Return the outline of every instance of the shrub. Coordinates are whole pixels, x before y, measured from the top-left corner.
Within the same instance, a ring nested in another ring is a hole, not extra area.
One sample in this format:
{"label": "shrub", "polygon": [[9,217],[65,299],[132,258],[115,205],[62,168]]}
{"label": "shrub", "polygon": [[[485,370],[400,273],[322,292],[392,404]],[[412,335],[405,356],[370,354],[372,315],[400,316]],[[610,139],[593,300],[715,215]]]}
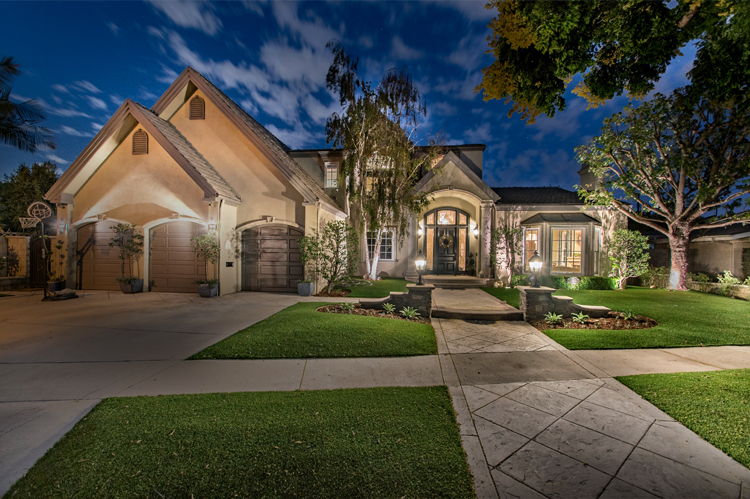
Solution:
{"label": "shrub", "polygon": [[585,324],[589,318],[589,316],[588,315],[583,313],[584,312],[580,312],[578,313],[572,314],[572,318],[574,322],[581,324]]}
{"label": "shrub", "polygon": [[621,312],[621,317],[626,320],[635,320],[637,316],[632,310],[633,309],[628,309],[627,311],[623,312]]}
{"label": "shrub", "polygon": [[399,312],[407,319],[413,319],[421,315],[419,313],[415,308],[411,307],[405,307]]}
{"label": "shrub", "polygon": [[711,277],[704,273],[693,274],[689,273],[687,278],[699,284],[699,290],[702,292],[708,292],[708,285],[711,281]]}
{"label": "shrub", "polygon": [[648,270],[648,265],[649,255],[643,251],[648,250],[648,238],[639,232],[626,229],[618,229],[613,233],[611,243],[609,247],[609,256],[612,266],[609,276],[617,279],[619,289],[625,289],[627,279],[631,277],[637,277]]}
{"label": "shrub", "polygon": [[391,303],[384,303],[382,307],[385,312],[389,314],[390,314],[394,313],[395,309],[395,305],[394,305]]}
{"label": "shrub", "polygon": [[545,316],[545,320],[548,324],[552,325],[561,323],[563,318],[562,315],[553,313],[554,312],[548,312]]}
{"label": "shrub", "polygon": [[341,306],[342,310],[347,311],[350,315],[351,313],[351,311],[354,310],[355,306],[354,303],[348,302],[344,302],[346,303],[342,303]]}
{"label": "shrub", "polygon": [[741,281],[737,278],[732,275],[731,271],[725,270],[723,274],[716,275],[721,287],[721,294],[725,296],[730,296],[731,286],[739,285]]}
{"label": "shrub", "polygon": [[521,286],[530,286],[530,275],[524,274],[516,274],[511,277],[511,287],[516,288],[514,287]]}
{"label": "shrub", "polygon": [[664,289],[668,288],[670,274],[670,270],[665,267],[652,267],[640,275],[643,286]]}
{"label": "shrub", "polygon": [[580,278],[578,289],[583,290],[613,290],[617,288],[618,282],[617,278],[597,276],[584,276]]}

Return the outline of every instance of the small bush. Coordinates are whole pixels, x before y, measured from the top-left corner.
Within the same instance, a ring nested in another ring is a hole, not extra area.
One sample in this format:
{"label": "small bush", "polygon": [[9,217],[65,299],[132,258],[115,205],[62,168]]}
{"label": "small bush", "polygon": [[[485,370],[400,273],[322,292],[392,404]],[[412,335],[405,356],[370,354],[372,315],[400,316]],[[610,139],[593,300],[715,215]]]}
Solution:
{"label": "small bush", "polygon": [[628,309],[627,311],[623,312],[621,312],[621,317],[626,320],[635,320],[637,316],[632,310],[633,309]]}
{"label": "small bush", "polygon": [[669,284],[670,270],[665,267],[652,267],[640,276],[643,284],[646,287],[650,287],[662,289],[668,288]]}
{"label": "small bush", "polygon": [[584,276],[580,278],[578,289],[583,290],[612,290],[617,288],[617,279],[612,277],[592,276]]}
{"label": "small bush", "polygon": [[354,310],[355,306],[354,303],[348,302],[346,302],[341,304],[341,308],[345,311],[347,311],[350,315],[351,313],[351,311]]}
{"label": "small bush", "polygon": [[738,285],[742,282],[738,278],[734,277],[731,271],[725,270],[723,274],[716,275],[721,287],[721,294],[725,296],[729,296],[730,294],[731,286]]}
{"label": "small bush", "polygon": [[553,325],[561,323],[563,318],[562,315],[553,313],[554,312],[548,312],[545,316],[545,320],[548,324]]}
{"label": "small bush", "polygon": [[704,273],[693,274],[689,273],[687,277],[694,282],[698,283],[699,287],[699,290],[703,292],[707,292],[709,287],[708,285],[711,281],[711,277]]}
{"label": "small bush", "polygon": [[514,287],[521,286],[530,286],[530,275],[524,274],[514,274],[511,278],[511,287],[516,288]]}
{"label": "small bush", "polygon": [[411,307],[405,307],[399,312],[407,319],[413,319],[421,315],[419,313],[415,308]]}
{"label": "small bush", "polygon": [[395,312],[395,305],[394,305],[391,303],[384,303],[382,307],[383,309],[387,314],[391,314]]}
{"label": "small bush", "polygon": [[574,322],[581,324],[586,324],[587,320],[589,319],[589,315],[582,313],[584,312],[580,312],[578,313],[572,314],[572,318]]}

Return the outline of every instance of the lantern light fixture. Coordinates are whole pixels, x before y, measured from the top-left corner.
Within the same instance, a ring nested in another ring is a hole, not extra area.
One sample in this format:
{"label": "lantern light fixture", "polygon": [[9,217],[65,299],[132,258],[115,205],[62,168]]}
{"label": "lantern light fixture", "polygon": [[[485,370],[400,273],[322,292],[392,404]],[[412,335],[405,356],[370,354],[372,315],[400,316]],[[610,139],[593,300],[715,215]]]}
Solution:
{"label": "lantern light fixture", "polygon": [[539,288],[539,273],[541,270],[543,264],[543,260],[541,258],[538,254],[538,251],[534,251],[534,255],[529,259],[528,264],[530,269],[532,273],[533,282],[532,287]]}
{"label": "lantern light fixture", "polygon": [[415,264],[416,268],[419,278],[417,285],[424,285],[422,280],[422,276],[426,268],[427,261],[423,254],[421,250],[420,250],[416,259],[415,260]]}

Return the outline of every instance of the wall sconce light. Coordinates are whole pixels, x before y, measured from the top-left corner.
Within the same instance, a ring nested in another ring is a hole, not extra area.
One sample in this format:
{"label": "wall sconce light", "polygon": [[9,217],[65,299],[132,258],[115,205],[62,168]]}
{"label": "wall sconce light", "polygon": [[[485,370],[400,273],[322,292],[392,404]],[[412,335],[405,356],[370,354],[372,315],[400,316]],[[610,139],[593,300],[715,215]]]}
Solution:
{"label": "wall sconce light", "polygon": [[472,232],[476,240],[477,239],[478,239],[479,232],[478,228],[475,227]]}
{"label": "wall sconce light", "polygon": [[59,220],[57,225],[58,231],[58,235],[61,234],[65,233],[68,224],[63,220]]}
{"label": "wall sconce light", "polygon": [[210,230],[216,230],[218,228],[218,224],[215,224],[211,223],[213,224],[208,224],[209,231]]}
{"label": "wall sconce light", "polygon": [[418,238],[419,236],[420,238],[423,234],[423,230],[420,226],[417,231]]}

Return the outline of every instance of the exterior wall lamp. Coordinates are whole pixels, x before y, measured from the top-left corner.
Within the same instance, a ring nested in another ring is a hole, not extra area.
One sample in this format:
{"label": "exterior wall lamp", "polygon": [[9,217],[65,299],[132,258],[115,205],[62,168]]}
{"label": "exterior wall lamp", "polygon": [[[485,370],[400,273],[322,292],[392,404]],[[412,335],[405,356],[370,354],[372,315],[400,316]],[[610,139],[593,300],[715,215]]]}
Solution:
{"label": "exterior wall lamp", "polygon": [[543,264],[543,260],[539,256],[537,251],[535,251],[533,256],[528,260],[529,267],[532,273],[532,278],[533,280],[532,287],[537,288],[539,287],[539,273],[541,269]]}
{"label": "exterior wall lamp", "polygon": [[421,250],[420,250],[416,259],[415,260],[415,264],[416,268],[419,278],[417,285],[424,285],[422,280],[422,276],[426,267],[427,261],[423,254]]}
{"label": "exterior wall lamp", "polygon": [[61,234],[65,233],[66,230],[68,225],[64,220],[59,220],[57,224],[58,231],[58,235]]}
{"label": "exterior wall lamp", "polygon": [[475,227],[472,232],[476,240],[477,238],[478,240],[479,232],[478,228]]}

